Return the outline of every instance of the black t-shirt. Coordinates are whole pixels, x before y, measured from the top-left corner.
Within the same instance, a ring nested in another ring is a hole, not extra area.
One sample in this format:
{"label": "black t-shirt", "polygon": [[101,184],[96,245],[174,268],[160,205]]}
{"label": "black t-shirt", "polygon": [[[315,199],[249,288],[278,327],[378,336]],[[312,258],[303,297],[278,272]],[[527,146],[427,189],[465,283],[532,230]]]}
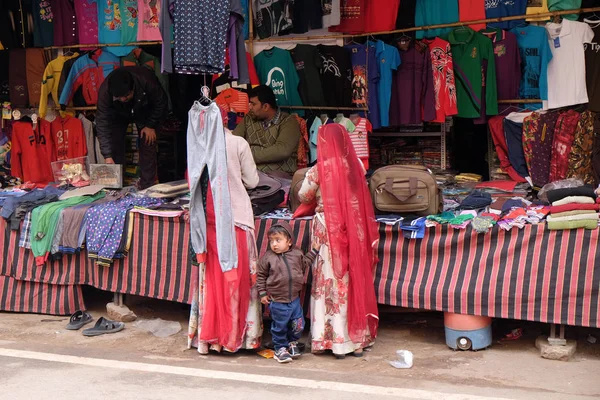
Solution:
{"label": "black t-shirt", "polygon": [[317,47],[322,59],[321,74],[321,81],[327,106],[352,107],[352,71],[351,56],[348,50],[339,46],[318,45]]}
{"label": "black t-shirt", "polygon": [[325,106],[326,104],[321,81],[320,70],[322,66],[322,59],[316,47],[311,45],[299,44],[290,51],[300,81],[298,89],[303,105],[308,106]]}
{"label": "black t-shirt", "polygon": [[321,0],[303,0],[293,2],[292,15],[293,26],[292,29],[292,33],[302,34],[307,32],[311,29],[320,29],[323,27],[322,20],[323,17],[321,4]]}
{"label": "black t-shirt", "polygon": [[[415,25],[416,0],[402,0],[398,9],[398,15],[396,21],[396,29],[402,29],[414,27]],[[411,32],[413,36],[415,32]]]}
{"label": "black t-shirt", "polygon": [[588,108],[592,111],[596,112],[600,112],[600,26],[598,26],[594,28],[593,27],[594,35],[593,43],[585,44],[586,70],[586,76],[587,88],[589,100],[589,104]]}
{"label": "black t-shirt", "polygon": [[10,90],[9,89],[9,64],[10,66],[9,60],[10,60],[9,56],[10,52],[8,50],[0,51],[0,102],[8,101],[10,100],[9,95]]}

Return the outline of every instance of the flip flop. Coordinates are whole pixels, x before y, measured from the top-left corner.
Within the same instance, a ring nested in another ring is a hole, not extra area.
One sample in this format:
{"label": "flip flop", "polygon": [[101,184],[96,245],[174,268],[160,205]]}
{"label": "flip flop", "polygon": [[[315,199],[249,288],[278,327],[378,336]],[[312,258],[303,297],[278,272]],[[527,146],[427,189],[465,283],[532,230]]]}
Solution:
{"label": "flip flop", "polygon": [[85,325],[93,321],[93,317],[87,312],[79,310],[74,313],[70,318],[69,322],[66,327],[67,330],[78,330]]}
{"label": "flip flop", "polygon": [[104,317],[101,317],[96,323],[93,328],[89,328],[83,331],[83,335],[88,337],[119,332],[125,328],[125,324],[121,322],[117,322],[105,319]]}

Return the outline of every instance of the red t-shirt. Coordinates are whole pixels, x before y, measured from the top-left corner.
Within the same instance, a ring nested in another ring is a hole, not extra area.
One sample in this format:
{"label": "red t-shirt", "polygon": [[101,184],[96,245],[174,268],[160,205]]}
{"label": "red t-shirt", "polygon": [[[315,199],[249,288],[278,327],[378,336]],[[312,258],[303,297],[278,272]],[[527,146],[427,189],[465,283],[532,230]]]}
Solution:
{"label": "red t-shirt", "polygon": [[400,0],[369,0],[365,2],[366,4],[366,9],[365,32],[378,32],[394,30],[396,22]]}
{"label": "red t-shirt", "polygon": [[366,32],[365,27],[366,6],[367,2],[366,0],[342,0],[340,8],[341,20],[340,24],[329,28],[329,31],[333,32],[354,33],[361,33]]}
{"label": "red t-shirt", "polygon": [[[485,9],[485,5],[484,0],[459,0],[459,15],[460,21],[468,21],[481,20],[486,19]],[[468,26],[477,32],[482,29],[486,29],[486,23],[480,24],[472,24]]]}

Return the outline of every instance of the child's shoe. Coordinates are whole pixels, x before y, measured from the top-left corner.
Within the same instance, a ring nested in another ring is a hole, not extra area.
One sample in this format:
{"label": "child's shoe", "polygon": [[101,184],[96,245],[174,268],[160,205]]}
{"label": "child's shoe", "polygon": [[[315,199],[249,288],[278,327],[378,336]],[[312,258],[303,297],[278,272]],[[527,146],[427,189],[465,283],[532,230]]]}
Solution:
{"label": "child's shoe", "polygon": [[292,359],[298,359],[302,354],[299,349],[298,344],[297,342],[291,342],[290,341],[288,351],[289,349],[289,353]]}
{"label": "child's shoe", "polygon": [[289,363],[293,361],[292,357],[286,348],[281,348],[275,352],[274,358],[280,363]]}

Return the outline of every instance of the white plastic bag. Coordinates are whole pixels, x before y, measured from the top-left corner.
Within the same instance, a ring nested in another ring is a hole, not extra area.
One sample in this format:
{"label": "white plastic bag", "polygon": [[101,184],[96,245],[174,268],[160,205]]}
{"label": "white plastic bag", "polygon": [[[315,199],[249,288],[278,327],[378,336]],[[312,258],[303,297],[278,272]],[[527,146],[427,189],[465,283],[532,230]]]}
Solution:
{"label": "white plastic bag", "polygon": [[413,352],[406,350],[396,350],[396,354],[399,359],[389,362],[392,366],[398,369],[407,369],[412,368],[413,364]]}

